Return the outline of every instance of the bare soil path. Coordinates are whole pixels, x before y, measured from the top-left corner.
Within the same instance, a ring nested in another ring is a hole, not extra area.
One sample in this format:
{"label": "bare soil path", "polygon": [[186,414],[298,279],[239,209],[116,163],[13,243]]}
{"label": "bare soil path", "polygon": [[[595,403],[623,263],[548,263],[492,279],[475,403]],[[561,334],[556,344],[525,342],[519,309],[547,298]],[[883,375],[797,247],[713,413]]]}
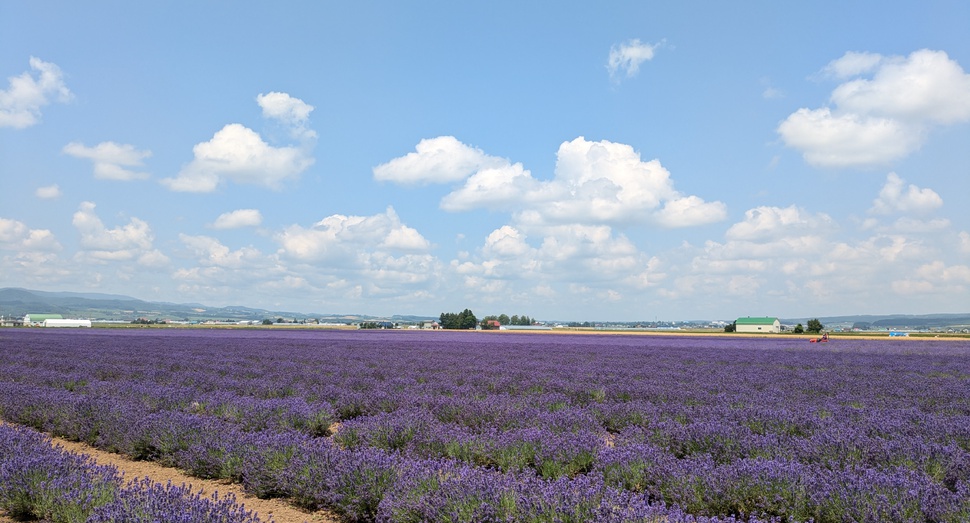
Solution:
{"label": "bare soil path", "polygon": [[[201,492],[203,497],[208,497],[217,492],[222,496],[231,492],[236,498],[237,504],[244,505],[245,509],[257,513],[260,519],[265,522],[271,519],[276,523],[337,523],[341,521],[337,515],[329,511],[306,512],[280,499],[260,499],[245,493],[240,485],[214,480],[207,480],[191,477],[174,468],[165,467],[152,462],[130,460],[120,455],[103,451],[82,443],[73,442],[58,438],[52,438],[52,444],[61,446],[66,451],[90,456],[97,464],[113,466],[123,473],[126,480],[133,480],[147,477],[158,483],[164,484],[170,481],[175,485],[188,484],[195,493]],[[0,523],[12,523],[16,521],[0,511]]]}

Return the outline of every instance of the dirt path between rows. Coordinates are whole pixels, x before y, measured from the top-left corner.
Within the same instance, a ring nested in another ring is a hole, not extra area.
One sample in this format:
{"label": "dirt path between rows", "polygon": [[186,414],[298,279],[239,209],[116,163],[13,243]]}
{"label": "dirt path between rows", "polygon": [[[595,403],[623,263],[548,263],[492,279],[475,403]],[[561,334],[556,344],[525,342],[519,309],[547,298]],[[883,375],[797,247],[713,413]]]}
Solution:
{"label": "dirt path between rows", "polygon": [[[209,497],[216,491],[221,497],[227,493],[234,494],[237,504],[244,505],[246,510],[256,512],[260,519],[265,522],[271,518],[276,523],[337,523],[341,521],[337,515],[329,511],[306,512],[280,499],[260,499],[245,493],[240,485],[214,480],[207,480],[191,477],[174,468],[164,467],[152,462],[130,460],[120,455],[102,451],[91,446],[58,438],[51,438],[54,445],[59,445],[66,451],[91,456],[98,464],[115,466],[122,473],[127,481],[147,477],[156,482],[164,485],[169,481],[176,485],[189,484],[194,493],[201,492],[203,497]],[[0,512],[0,523],[14,523],[17,521]]]}

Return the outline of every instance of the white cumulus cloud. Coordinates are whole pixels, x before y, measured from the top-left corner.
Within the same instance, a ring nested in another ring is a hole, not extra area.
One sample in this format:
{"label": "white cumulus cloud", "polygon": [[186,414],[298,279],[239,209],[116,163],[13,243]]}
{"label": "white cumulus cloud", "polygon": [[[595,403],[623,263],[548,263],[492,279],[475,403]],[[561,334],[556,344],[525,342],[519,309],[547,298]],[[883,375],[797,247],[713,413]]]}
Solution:
{"label": "white cumulus cloud", "polygon": [[643,43],[638,39],[632,39],[621,44],[611,47],[607,64],[607,68],[611,77],[615,80],[621,72],[628,77],[634,76],[638,73],[640,65],[646,61],[652,60],[657,49],[663,45],[663,41],[656,44],[651,44]]}
{"label": "white cumulus cloud", "polygon": [[729,240],[758,241],[772,240],[815,231],[830,232],[837,228],[835,222],[827,215],[823,213],[813,214],[808,213],[804,210],[793,205],[785,208],[769,206],[763,206],[751,209],[745,212],[745,219],[731,226],[724,235]]}
{"label": "white cumulus cloud", "polygon": [[254,227],[258,226],[262,223],[263,217],[259,210],[255,209],[239,209],[219,215],[211,227],[215,229],[230,229],[246,227]]}
{"label": "white cumulus cloud", "polygon": [[778,126],[777,131],[786,145],[799,150],[809,164],[826,167],[868,166],[886,164],[906,156],[919,148],[934,127],[970,121],[970,77],[959,64],[942,51],[923,49],[912,53],[907,57],[850,52],[829,64],[823,71],[826,75],[845,81],[835,88],[830,97],[830,106],[817,109],[802,108],[792,114]]}
{"label": "white cumulus cloud", "polygon": [[80,203],[79,210],[74,213],[72,223],[80,235],[80,245],[83,252],[79,254],[82,259],[90,259],[98,262],[119,261],[137,261],[140,265],[159,266],[168,263],[168,257],[153,248],[154,235],[146,221],[132,217],[127,224],[108,229],[95,212],[96,204],[87,201]]}
{"label": "white cumulus cloud", "polygon": [[285,229],[277,238],[281,246],[280,254],[305,261],[335,261],[352,262],[358,259],[363,253],[376,251],[419,252],[428,250],[432,244],[417,231],[402,222],[392,207],[388,207],[385,213],[369,216],[349,216],[337,214],[329,216],[308,228],[298,225],[293,225]]}
{"label": "white cumulus cloud", "polygon": [[272,92],[265,94],[257,95],[257,102],[262,109],[262,113],[264,117],[277,120],[291,127],[291,132],[294,137],[300,139],[311,139],[316,137],[316,133],[308,128],[310,112],[314,111],[314,107],[297,98],[293,97],[286,93],[278,92]]}
{"label": "white cumulus cloud", "polygon": [[272,92],[256,98],[266,117],[276,120],[288,126],[293,136],[301,141],[298,146],[275,146],[266,142],[260,134],[241,124],[235,123],[226,125],[208,141],[193,146],[194,159],[181,169],[176,177],[163,179],[162,183],[173,191],[190,192],[213,192],[221,183],[230,182],[267,186],[272,189],[280,189],[287,180],[295,179],[315,162],[310,152],[314,142],[315,133],[307,127],[309,114],[313,108],[304,102],[285,93]]}
{"label": "white cumulus cloud", "polygon": [[965,231],[961,231],[957,237],[958,239],[959,251],[965,254],[970,254],[970,232]]}
{"label": "white cumulus cloud", "polygon": [[259,250],[252,247],[245,247],[234,251],[214,238],[206,236],[195,236],[180,234],[179,237],[182,243],[192,250],[200,264],[207,267],[218,267],[232,269],[253,268],[264,265],[265,258]]}
{"label": "white cumulus cloud", "polygon": [[373,171],[375,180],[407,184],[432,183],[444,183],[462,180],[483,168],[498,167],[508,164],[507,160],[487,155],[481,150],[464,144],[452,136],[441,136],[435,138],[423,139],[417,144],[415,151],[375,167]]}
{"label": "white cumulus cloud", "polygon": [[197,144],[193,149],[195,159],[180,171],[177,177],[162,180],[164,184],[172,190],[186,192],[212,192],[222,183],[228,181],[266,186],[273,189],[279,189],[285,180],[296,177],[315,162],[304,149],[290,146],[275,147],[265,142],[258,133],[240,124],[229,124],[215,134],[211,140]]}
{"label": "white cumulus cloud", "polygon": [[39,187],[35,191],[35,196],[42,199],[55,199],[61,196],[62,193],[58,184],[52,184],[53,185]]}
{"label": "white cumulus cloud", "polygon": [[592,142],[580,137],[560,145],[554,179],[550,181],[538,181],[519,164],[508,164],[480,170],[466,180],[465,185],[442,199],[442,209],[453,211],[462,211],[477,208],[533,210],[548,223],[584,223],[615,224],[648,223],[671,228],[692,226],[721,221],[726,217],[726,206],[720,202],[705,202],[701,197],[684,195],[676,190],[669,172],[657,160],[643,161],[638,153],[629,145],[607,141]]}
{"label": "white cumulus cloud", "polygon": [[881,55],[876,53],[848,51],[842,57],[829,63],[823,70],[824,74],[840,80],[872,72],[885,58]]}
{"label": "white cumulus cloud", "polygon": [[46,229],[31,229],[24,223],[16,220],[0,218],[0,249],[16,251],[50,251],[59,250],[61,247],[51,231]]}
{"label": "white cumulus cloud", "polygon": [[142,167],[144,159],[152,155],[151,151],[136,149],[133,145],[123,144],[107,141],[92,147],[88,147],[78,142],[72,142],[63,147],[63,152],[77,158],[92,160],[94,167],[94,176],[98,179],[124,181],[148,178],[150,174],[130,169]]}
{"label": "white cumulus cloud", "polygon": [[32,126],[40,122],[42,108],[53,102],[65,103],[71,100],[73,95],[64,83],[62,72],[57,65],[31,56],[29,62],[31,70],[9,79],[9,88],[0,91],[0,127],[10,127],[21,129]]}
{"label": "white cumulus cloud", "polygon": [[943,201],[939,194],[928,188],[921,188],[912,184],[906,186],[905,181],[895,173],[888,173],[887,179],[878,196],[874,201],[870,212],[877,214],[887,214],[899,212],[906,213],[926,213],[939,208],[943,205]]}

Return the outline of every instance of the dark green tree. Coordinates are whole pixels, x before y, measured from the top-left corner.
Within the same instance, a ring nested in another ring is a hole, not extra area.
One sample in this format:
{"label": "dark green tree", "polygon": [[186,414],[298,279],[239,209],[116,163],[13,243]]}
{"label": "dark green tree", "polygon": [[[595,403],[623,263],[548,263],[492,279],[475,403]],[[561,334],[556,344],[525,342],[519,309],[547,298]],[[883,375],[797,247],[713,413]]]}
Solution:
{"label": "dark green tree", "polygon": [[733,322],[724,326],[724,332],[736,332],[736,322]]}
{"label": "dark green tree", "polygon": [[460,319],[459,320],[459,329],[473,329],[477,326],[478,322],[476,317],[471,310],[466,308],[459,315]]}
{"label": "dark green tree", "polygon": [[459,324],[458,317],[457,313],[448,313],[442,312],[439,317],[439,324],[442,329],[457,329]]}
{"label": "dark green tree", "polygon": [[501,325],[507,325],[511,324],[511,320],[510,320],[509,316],[503,313],[499,315],[497,319]]}
{"label": "dark green tree", "polygon": [[817,334],[823,330],[824,326],[817,318],[807,321],[807,332]]}
{"label": "dark green tree", "polygon": [[803,324],[799,323],[793,328],[793,333],[798,334],[800,334],[804,333],[804,329]]}
{"label": "dark green tree", "polygon": [[478,323],[478,321],[474,314],[467,308],[459,313],[442,313],[439,317],[439,323],[442,329],[474,329]]}

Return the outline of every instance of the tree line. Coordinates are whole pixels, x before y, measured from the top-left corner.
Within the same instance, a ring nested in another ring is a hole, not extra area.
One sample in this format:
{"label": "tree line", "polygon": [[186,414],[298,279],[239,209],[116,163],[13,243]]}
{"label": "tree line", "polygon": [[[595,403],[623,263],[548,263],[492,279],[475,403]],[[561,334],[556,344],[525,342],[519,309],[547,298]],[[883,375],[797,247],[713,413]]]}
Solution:
{"label": "tree line", "polygon": [[514,325],[523,326],[532,325],[536,322],[535,319],[525,315],[512,315],[511,317],[506,314],[492,315],[483,317],[480,322],[471,310],[466,308],[462,312],[456,313],[441,313],[439,317],[439,324],[442,329],[473,329],[480,324],[483,329],[496,328],[496,323],[499,325]]}
{"label": "tree line", "polygon": [[441,313],[439,317],[439,323],[442,329],[473,329],[478,325],[478,320],[472,311],[466,308],[461,313]]}
{"label": "tree line", "polygon": [[526,326],[535,324],[535,320],[529,316],[523,315],[522,316],[516,315],[509,316],[505,313],[498,315],[493,315],[485,316],[482,320],[482,328],[494,328],[494,323],[501,325]]}

